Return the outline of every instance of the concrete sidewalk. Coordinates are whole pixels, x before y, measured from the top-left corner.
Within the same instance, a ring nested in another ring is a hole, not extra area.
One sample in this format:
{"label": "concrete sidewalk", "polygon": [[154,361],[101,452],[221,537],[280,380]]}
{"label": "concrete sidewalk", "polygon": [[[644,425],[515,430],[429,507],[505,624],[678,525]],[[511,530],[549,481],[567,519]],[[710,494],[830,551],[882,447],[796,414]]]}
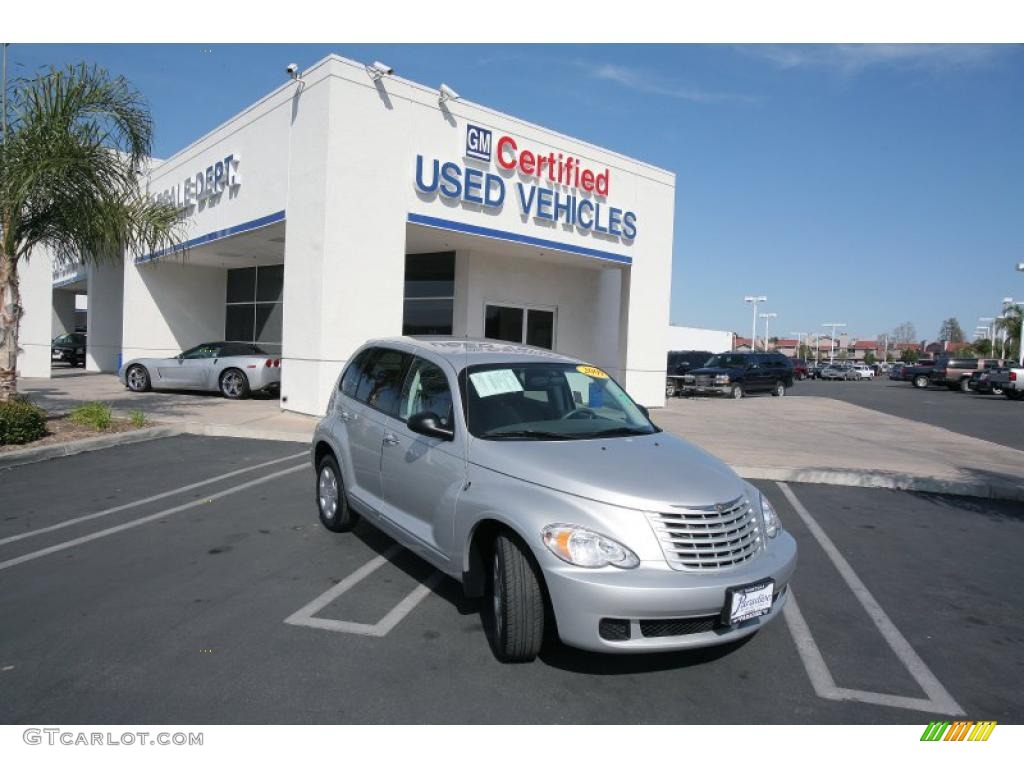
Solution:
{"label": "concrete sidewalk", "polygon": [[660,426],[687,439],[729,463],[741,475],[748,478],[888,488],[989,497],[1024,501],[1024,452],[921,423],[823,397],[777,398],[766,395],[735,400],[711,398],[669,399],[666,408],[652,412],[653,420]]}
{"label": "concrete sidewalk", "polygon": [[108,403],[118,415],[127,416],[134,410],[141,409],[148,420],[158,424],[176,426],[183,431],[214,436],[227,436],[310,442],[317,419],[313,417],[281,411],[279,399],[259,394],[245,400],[229,400],[216,393],[153,391],[142,393],[129,392],[114,375],[88,372],[77,369],[55,369],[53,378],[19,378],[19,390],[43,408],[53,411],[68,411],[82,402],[99,401]]}
{"label": "concrete sidewalk", "polygon": [[[1024,452],[825,397],[776,398],[766,395],[734,400],[708,398],[669,400],[665,408],[652,411],[653,421],[729,463],[747,478],[925,491],[1024,501]],[[122,416],[140,408],[151,421],[197,434],[309,442],[317,419],[281,411],[277,398],[256,397],[242,401],[229,401],[217,394],[186,392],[129,393],[113,375],[57,370],[53,379],[20,379],[19,388],[47,410],[68,411],[78,403],[96,400],[107,402]]]}

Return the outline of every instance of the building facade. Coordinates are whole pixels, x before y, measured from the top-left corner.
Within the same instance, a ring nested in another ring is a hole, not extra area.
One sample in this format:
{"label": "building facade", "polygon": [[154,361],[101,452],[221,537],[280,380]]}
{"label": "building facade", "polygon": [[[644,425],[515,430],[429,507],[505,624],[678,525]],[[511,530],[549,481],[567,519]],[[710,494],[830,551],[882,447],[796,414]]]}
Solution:
{"label": "building facade", "polygon": [[330,55],[169,159],[153,162],[148,175],[149,194],[178,205],[187,224],[187,249],[178,252],[148,254],[117,267],[90,268],[82,275],[55,277],[47,284],[46,301],[69,286],[88,293],[89,370],[115,371],[120,359],[173,355],[196,344],[218,339],[254,342],[282,356],[281,408],[312,414],[322,413],[344,362],[368,338],[406,334],[437,334],[521,341],[579,357],[608,370],[644,405],[663,405],[675,195],[675,174],[342,58]]}

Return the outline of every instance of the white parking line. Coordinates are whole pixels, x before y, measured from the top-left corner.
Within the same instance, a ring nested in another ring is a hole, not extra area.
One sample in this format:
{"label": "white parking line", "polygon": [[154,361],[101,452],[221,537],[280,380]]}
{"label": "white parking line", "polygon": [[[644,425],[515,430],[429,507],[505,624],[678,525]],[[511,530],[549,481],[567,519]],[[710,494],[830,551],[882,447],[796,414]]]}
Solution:
{"label": "white parking line", "polygon": [[403,548],[396,544],[389,549],[382,555],[372,559],[347,577],[284,620],[286,624],[310,627],[343,633],[374,637],[384,637],[418,605],[443,579],[443,574],[435,572],[424,583],[417,586],[379,621],[374,624],[319,618],[314,615],[395,557]]}
{"label": "white parking line", "polygon": [[304,463],[223,490],[201,499],[197,499],[187,503],[74,539],[23,555],[0,563],[0,570],[2,570],[102,538],[169,516],[178,512],[206,504],[220,498],[301,470],[308,469],[308,465]]}
{"label": "white parking line", "polygon": [[841,700],[853,700],[882,705],[955,715],[966,714],[914,650],[827,535],[785,482],[776,482],[817,542],[822,548],[891,648],[926,695],[923,699],[842,688],[837,687],[792,594],[789,604],[784,608],[784,615],[802,660],[817,694],[823,698]]}
{"label": "white parking line", "polygon": [[143,505],[214,483],[252,471],[288,461],[306,457],[308,452],[303,452],[236,470],[134,501],[86,515],[66,520],[56,524],[0,539],[0,546],[53,531]]}

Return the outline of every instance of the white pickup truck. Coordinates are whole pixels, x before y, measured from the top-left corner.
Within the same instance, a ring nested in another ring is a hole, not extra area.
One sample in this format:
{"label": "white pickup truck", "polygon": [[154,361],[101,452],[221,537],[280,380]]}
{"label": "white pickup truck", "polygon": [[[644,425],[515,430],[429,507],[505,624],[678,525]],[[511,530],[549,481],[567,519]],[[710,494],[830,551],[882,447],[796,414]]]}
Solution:
{"label": "white pickup truck", "polygon": [[1015,367],[1002,370],[994,371],[990,374],[989,379],[990,384],[1000,386],[1008,399],[1019,400],[1024,399],[1024,368],[1020,367]]}

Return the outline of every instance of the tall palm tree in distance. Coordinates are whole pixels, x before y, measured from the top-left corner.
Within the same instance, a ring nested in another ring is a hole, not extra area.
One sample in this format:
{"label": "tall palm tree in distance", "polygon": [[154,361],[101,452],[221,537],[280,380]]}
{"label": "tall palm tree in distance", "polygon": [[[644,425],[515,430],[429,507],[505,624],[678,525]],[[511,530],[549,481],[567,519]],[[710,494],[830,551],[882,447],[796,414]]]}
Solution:
{"label": "tall palm tree in distance", "polygon": [[124,77],[113,77],[101,68],[79,64],[12,81],[7,91],[5,129],[0,149],[0,403],[17,394],[18,335],[22,313],[18,267],[44,250],[51,252],[56,264],[110,262],[180,245],[183,225],[176,207],[152,201],[146,194],[141,176],[152,146],[152,119],[141,96]]}

